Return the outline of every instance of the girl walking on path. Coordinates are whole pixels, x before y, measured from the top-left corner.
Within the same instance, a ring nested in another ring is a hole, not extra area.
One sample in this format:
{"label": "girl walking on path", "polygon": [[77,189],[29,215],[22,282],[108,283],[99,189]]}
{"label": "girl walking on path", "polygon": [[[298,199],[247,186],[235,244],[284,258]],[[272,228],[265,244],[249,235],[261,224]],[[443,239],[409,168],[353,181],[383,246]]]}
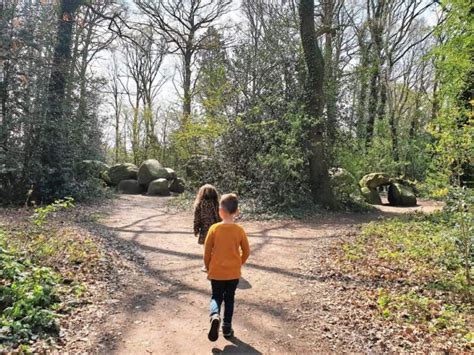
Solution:
{"label": "girl walking on path", "polygon": [[[218,193],[216,189],[213,185],[207,184],[201,187],[198,192],[194,204],[194,234],[198,239],[198,243],[203,246],[209,229],[214,224],[221,221],[219,214],[219,204]],[[206,272],[207,270],[205,266],[203,266],[201,271]]]}

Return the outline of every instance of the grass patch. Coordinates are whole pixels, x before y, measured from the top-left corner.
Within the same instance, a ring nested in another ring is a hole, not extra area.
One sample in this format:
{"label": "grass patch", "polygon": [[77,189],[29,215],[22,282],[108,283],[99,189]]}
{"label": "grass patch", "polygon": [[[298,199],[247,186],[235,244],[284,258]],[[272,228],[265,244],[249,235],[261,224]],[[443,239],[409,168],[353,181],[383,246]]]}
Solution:
{"label": "grass patch", "polygon": [[[472,302],[474,291],[472,283],[472,271],[465,266],[472,261],[472,245],[466,246],[465,228],[461,227],[467,221],[472,221],[471,211],[462,204],[462,214],[448,210],[429,215],[415,214],[371,223],[364,226],[358,238],[354,241],[343,245],[343,255],[340,263],[345,273],[353,275],[368,285],[376,285],[378,291],[367,293],[380,318],[390,323],[396,323],[403,327],[414,327],[419,331],[451,337],[469,349],[472,344],[473,308]],[[466,255],[470,255],[471,260],[466,264]]]}
{"label": "grass patch", "polygon": [[445,331],[456,332],[464,336],[468,335],[469,331],[463,314],[469,311],[465,305],[456,305],[442,302],[441,300],[421,295],[414,291],[400,294],[380,289],[377,301],[379,311],[382,317],[388,320],[392,321],[417,325],[432,333],[437,333],[440,331]]}
{"label": "grass patch", "polygon": [[375,265],[381,265],[392,269],[396,269],[405,274],[407,278],[419,281],[445,283],[451,280],[455,279],[460,281],[455,290],[465,289],[466,283],[455,275],[463,272],[459,253],[451,226],[444,223],[436,223],[433,217],[427,217],[420,215],[415,215],[377,223],[371,223],[364,227],[360,238],[352,245],[346,247],[346,253],[349,258],[358,258],[362,259],[370,257],[376,261]]}
{"label": "grass patch", "polygon": [[58,320],[71,310],[71,304],[78,304],[87,293],[86,281],[93,275],[102,253],[94,241],[80,231],[52,219],[52,214],[62,209],[71,208],[70,204],[64,205],[62,201],[57,201],[54,207],[50,206],[38,209],[29,221],[22,221],[13,226],[0,226],[0,351],[14,351],[27,352],[29,345],[40,339],[53,339],[59,334],[60,328]]}

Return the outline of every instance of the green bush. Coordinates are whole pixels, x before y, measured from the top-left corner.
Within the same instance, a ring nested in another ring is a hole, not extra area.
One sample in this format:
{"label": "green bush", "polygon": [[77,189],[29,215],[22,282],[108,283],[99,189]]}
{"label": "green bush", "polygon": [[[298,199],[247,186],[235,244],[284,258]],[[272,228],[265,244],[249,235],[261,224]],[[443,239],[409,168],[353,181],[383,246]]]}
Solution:
{"label": "green bush", "polygon": [[75,229],[56,222],[51,218],[60,211],[74,206],[72,198],[65,198],[47,206],[35,209],[35,213],[31,217],[31,223],[20,222],[14,228],[0,227],[0,343],[5,343],[5,348],[0,347],[0,352],[4,350],[15,350],[22,351],[23,347],[36,339],[57,336],[59,331],[58,318],[66,308],[62,302],[63,298],[71,296],[75,298],[83,297],[86,290],[83,281],[96,271],[95,267],[100,257],[100,252],[94,241]]}
{"label": "green bush", "polygon": [[0,337],[12,343],[19,343],[26,342],[36,335],[48,335],[57,334],[59,330],[56,320],[58,314],[54,311],[60,300],[57,294],[57,288],[61,281],[61,276],[48,267],[35,266],[29,259],[12,253],[7,249],[7,237],[4,232],[0,230],[0,309],[1,313],[0,320]]}
{"label": "green bush", "polygon": [[364,279],[374,280],[380,290],[375,300],[380,314],[387,321],[415,324],[432,332],[454,332],[468,341],[470,336],[468,324],[469,314],[472,310],[474,290],[471,265],[474,259],[473,249],[474,235],[474,202],[472,190],[454,188],[449,191],[445,209],[430,215],[415,214],[371,223],[364,226],[361,234],[355,241],[344,244],[344,256],[342,264],[347,272],[356,273]]}

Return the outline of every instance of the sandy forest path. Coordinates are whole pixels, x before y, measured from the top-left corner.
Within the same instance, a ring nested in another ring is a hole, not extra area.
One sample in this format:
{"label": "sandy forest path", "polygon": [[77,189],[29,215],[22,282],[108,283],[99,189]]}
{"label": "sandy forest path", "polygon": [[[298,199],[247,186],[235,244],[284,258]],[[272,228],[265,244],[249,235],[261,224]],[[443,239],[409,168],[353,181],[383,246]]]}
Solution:
{"label": "sandy forest path", "polygon": [[[221,336],[217,342],[211,343],[207,339],[210,286],[205,274],[200,269],[202,262],[202,248],[192,234],[192,213],[172,212],[166,206],[166,199],[122,195],[109,210],[113,211],[102,222],[120,238],[132,245],[143,258],[144,271],[120,298],[120,305],[114,313],[108,316],[100,347],[109,353],[126,354],[203,354],[226,352],[235,353],[296,353],[334,350],[321,334],[325,321],[316,319],[313,334],[302,335],[298,330],[298,320],[293,313],[308,294],[304,289],[304,273],[299,261],[311,249],[317,246],[317,257],[324,257],[325,246],[336,241],[340,235],[353,231],[360,224],[377,218],[381,213],[361,214],[334,214],[316,217],[309,221],[289,221],[245,222],[241,223],[248,232],[252,255],[243,270],[243,276],[236,294],[236,305],[234,321],[235,339],[228,341]],[[387,207],[383,213],[389,215],[401,212]],[[422,206],[415,209],[427,210],[430,206]],[[314,297],[318,297],[318,289],[314,289]],[[406,212],[414,209],[402,209]]]}

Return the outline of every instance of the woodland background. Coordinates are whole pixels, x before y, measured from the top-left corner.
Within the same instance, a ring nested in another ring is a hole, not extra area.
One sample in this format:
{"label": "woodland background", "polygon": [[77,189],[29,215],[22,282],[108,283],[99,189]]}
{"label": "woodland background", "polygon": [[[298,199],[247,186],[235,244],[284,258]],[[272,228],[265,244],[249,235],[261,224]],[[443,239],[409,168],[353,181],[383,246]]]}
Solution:
{"label": "woodland background", "polygon": [[472,85],[472,9],[468,1],[339,0],[309,1],[243,1],[238,3],[227,0],[96,2],[81,0],[39,1],[2,1],[0,7],[0,196],[2,203],[23,202],[32,195],[38,203],[66,196],[85,200],[103,192],[101,182],[82,175],[79,163],[85,159],[139,163],[151,157],[184,173],[188,167],[188,182],[192,188],[204,182],[215,183],[221,190],[234,191],[268,206],[312,204],[335,206],[335,199],[344,200],[329,184],[328,168],[342,167],[358,178],[369,172],[380,171],[416,181],[422,194],[444,196],[450,184],[463,185],[472,179]]}

